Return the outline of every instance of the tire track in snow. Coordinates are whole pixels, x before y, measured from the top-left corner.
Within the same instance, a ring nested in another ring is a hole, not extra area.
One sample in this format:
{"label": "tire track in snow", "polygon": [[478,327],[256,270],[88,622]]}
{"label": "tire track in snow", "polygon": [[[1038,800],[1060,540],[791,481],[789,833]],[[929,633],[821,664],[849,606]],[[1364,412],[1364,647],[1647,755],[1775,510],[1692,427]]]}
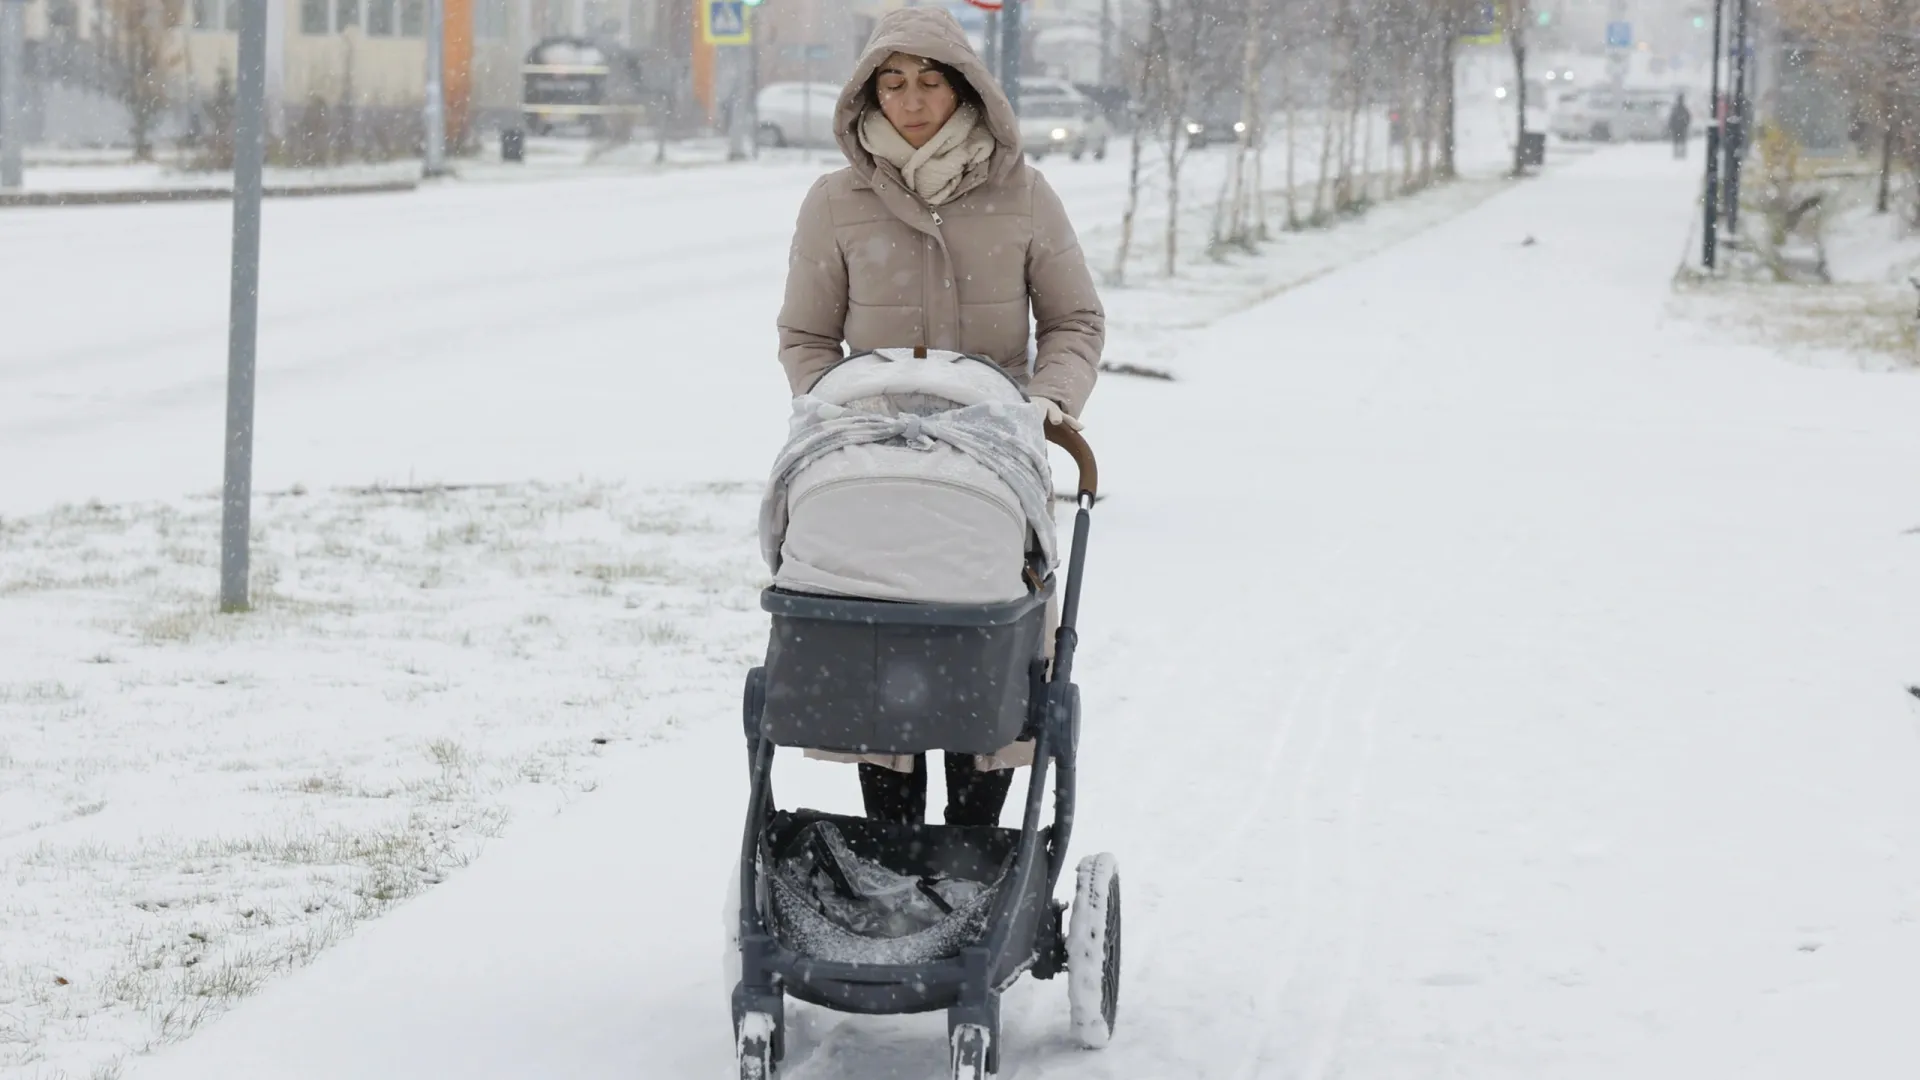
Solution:
{"label": "tire track in snow", "polygon": [[[1410,634],[1401,623],[1371,636],[1368,647],[1352,651],[1322,701],[1318,734],[1295,785],[1290,816],[1292,820],[1292,897],[1288,914],[1289,928],[1279,967],[1265,982],[1251,1018],[1255,1036],[1238,1058],[1241,1064],[1234,1074],[1237,1080],[1249,1080],[1264,1075],[1263,1067],[1273,1058],[1274,1018],[1294,984],[1304,958],[1310,926],[1317,932],[1320,927],[1309,918],[1314,869],[1321,861],[1314,849],[1327,841],[1312,837],[1308,828],[1309,799],[1320,781],[1331,779],[1321,773],[1321,762],[1331,737],[1340,730],[1338,702],[1356,664],[1384,648],[1388,653],[1387,672],[1397,665],[1399,654]],[[1364,766],[1349,778],[1349,812],[1338,828],[1339,847],[1351,858],[1353,843],[1350,832],[1358,814],[1351,811],[1354,793],[1364,789]],[[1374,698],[1376,704],[1384,691],[1376,686]],[[1367,757],[1371,757],[1371,735],[1367,739]],[[1342,904],[1342,911],[1351,910],[1351,904]]]}
{"label": "tire track in snow", "polygon": [[1316,1035],[1300,1080],[1322,1080],[1333,1069],[1344,1041],[1349,1012],[1359,981],[1364,957],[1371,939],[1371,913],[1378,880],[1358,859],[1361,816],[1365,810],[1377,743],[1380,708],[1411,644],[1433,627],[1442,612],[1453,609],[1463,596],[1478,594],[1507,567],[1515,553],[1530,542],[1526,534],[1515,535],[1478,573],[1452,578],[1452,588],[1437,590],[1420,615],[1406,621],[1388,652],[1366,708],[1360,714],[1360,758],[1352,778],[1346,810],[1346,827],[1342,832],[1348,890],[1347,900],[1341,907],[1348,930],[1343,934],[1337,981],[1327,999],[1333,1006],[1313,1029]]}

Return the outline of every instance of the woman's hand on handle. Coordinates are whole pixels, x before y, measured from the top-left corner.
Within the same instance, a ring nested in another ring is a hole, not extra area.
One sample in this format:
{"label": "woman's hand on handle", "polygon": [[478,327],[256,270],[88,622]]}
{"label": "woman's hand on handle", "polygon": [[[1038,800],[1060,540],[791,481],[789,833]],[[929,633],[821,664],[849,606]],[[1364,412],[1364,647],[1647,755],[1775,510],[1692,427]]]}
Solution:
{"label": "woman's hand on handle", "polygon": [[1049,426],[1063,426],[1074,431],[1084,431],[1084,424],[1075,417],[1067,413],[1057,401],[1044,397],[1036,397],[1032,400],[1043,407],[1046,412],[1045,423]]}

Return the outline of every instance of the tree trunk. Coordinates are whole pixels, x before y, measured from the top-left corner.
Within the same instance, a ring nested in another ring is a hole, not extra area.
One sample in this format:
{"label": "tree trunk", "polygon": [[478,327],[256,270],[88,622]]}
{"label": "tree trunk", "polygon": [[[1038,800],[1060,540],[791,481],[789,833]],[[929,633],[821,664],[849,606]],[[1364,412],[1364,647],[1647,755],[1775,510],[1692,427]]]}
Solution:
{"label": "tree trunk", "polygon": [[1893,127],[1889,119],[1883,136],[1882,157],[1880,168],[1876,207],[1876,213],[1887,214],[1889,210],[1894,140]]}
{"label": "tree trunk", "polygon": [[1177,275],[1177,266],[1180,196],[1180,175],[1181,155],[1179,147],[1179,138],[1182,133],[1182,109],[1175,108],[1168,110],[1166,151],[1168,186],[1168,217],[1166,231],[1164,272],[1170,278]]}
{"label": "tree trunk", "polygon": [[1457,176],[1457,97],[1456,46],[1458,30],[1457,22],[1450,7],[1445,15],[1442,30],[1442,61],[1440,73],[1441,108],[1440,155],[1438,174],[1441,179],[1450,181]]}
{"label": "tree trunk", "polygon": [[1143,125],[1136,124],[1132,136],[1129,157],[1129,172],[1127,200],[1121,225],[1121,234],[1112,279],[1113,284],[1122,286],[1125,282],[1127,262],[1130,256],[1135,224],[1140,198],[1143,149]]}
{"label": "tree trunk", "polygon": [[1517,119],[1513,171],[1515,178],[1524,175],[1524,149],[1527,131],[1526,107],[1527,103],[1526,68],[1526,49],[1516,26],[1511,37],[1511,46],[1515,62],[1516,78],[1516,115]]}
{"label": "tree trunk", "polygon": [[1296,188],[1297,180],[1297,122],[1298,112],[1297,91],[1293,69],[1293,61],[1290,56],[1286,68],[1286,111],[1285,192],[1288,231],[1297,231],[1301,226]]}

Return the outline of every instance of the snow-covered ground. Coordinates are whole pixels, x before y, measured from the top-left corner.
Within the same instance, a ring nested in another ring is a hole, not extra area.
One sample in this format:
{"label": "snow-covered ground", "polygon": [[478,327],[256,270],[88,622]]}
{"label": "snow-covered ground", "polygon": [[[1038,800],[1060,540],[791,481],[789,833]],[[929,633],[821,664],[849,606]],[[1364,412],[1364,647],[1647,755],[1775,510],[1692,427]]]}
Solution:
{"label": "snow-covered ground", "polygon": [[[1170,367],[1174,383],[1108,377],[1086,415],[1111,495],[1097,514],[1080,673],[1090,709],[1076,850],[1118,852],[1129,896],[1121,1035],[1103,1055],[1071,1049],[1059,984],[1023,984],[1009,997],[1007,1077],[1908,1076],[1920,1047],[1899,1009],[1920,991],[1920,748],[1904,683],[1920,676],[1913,468],[1920,383],[1796,368],[1672,314],[1669,287],[1694,188],[1660,149],[1602,151],[1518,187],[1465,183],[1215,268],[1213,285],[1114,289],[1114,358]],[[236,622],[210,615],[224,359],[226,215],[218,206],[10,212],[0,222],[0,291],[24,315],[0,343],[0,943],[0,1077],[722,1077],[731,1067],[718,951],[720,887],[743,811],[737,684],[761,644],[751,526],[756,485],[784,431],[785,394],[768,349],[794,206],[816,166],[770,161],[637,179],[480,186],[269,207],[258,444],[261,613]],[[792,1077],[937,1076],[942,1020],[846,1018],[797,1005]],[[1114,162],[1049,166],[1098,261],[1123,193]],[[848,809],[858,802],[848,769],[782,757],[782,799]],[[157,1056],[121,1059],[259,990],[253,1000]]]}

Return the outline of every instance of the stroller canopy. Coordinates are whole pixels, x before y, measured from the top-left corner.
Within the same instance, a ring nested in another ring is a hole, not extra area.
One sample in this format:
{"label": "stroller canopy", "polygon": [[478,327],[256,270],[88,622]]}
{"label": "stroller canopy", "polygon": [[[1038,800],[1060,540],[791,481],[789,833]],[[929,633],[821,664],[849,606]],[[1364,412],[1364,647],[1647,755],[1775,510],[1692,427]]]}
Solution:
{"label": "stroller canopy", "polygon": [[761,544],[776,586],[796,592],[929,603],[991,603],[1018,599],[1029,591],[1023,572],[1030,551],[1050,570],[1057,564],[1051,509],[1052,489],[1041,412],[997,366],[961,354],[937,351],[917,358],[908,350],[883,350],[850,358],[826,372],[810,392],[795,399],[790,438],[776,465],[761,508]]}

